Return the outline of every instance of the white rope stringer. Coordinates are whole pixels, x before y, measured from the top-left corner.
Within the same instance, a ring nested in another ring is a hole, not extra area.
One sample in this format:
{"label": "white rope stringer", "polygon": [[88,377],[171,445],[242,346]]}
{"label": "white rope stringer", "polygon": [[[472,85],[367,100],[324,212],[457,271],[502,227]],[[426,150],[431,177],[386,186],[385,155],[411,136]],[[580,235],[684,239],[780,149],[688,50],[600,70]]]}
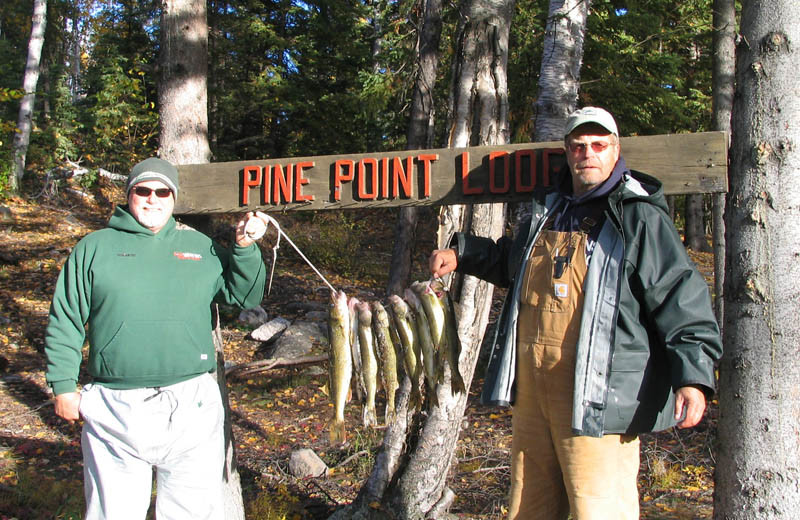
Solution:
{"label": "white rope stringer", "polygon": [[281,235],[285,238],[301,257],[330,289],[335,292],[335,289],[322,274],[304,254],[281,228],[279,223],[273,217],[258,211],[257,216],[265,221],[267,228],[271,225],[274,225],[278,233],[278,234],[275,246],[272,248],[273,252],[273,256],[268,289],[267,293],[270,293],[273,276],[277,255],[277,251],[279,247]]}

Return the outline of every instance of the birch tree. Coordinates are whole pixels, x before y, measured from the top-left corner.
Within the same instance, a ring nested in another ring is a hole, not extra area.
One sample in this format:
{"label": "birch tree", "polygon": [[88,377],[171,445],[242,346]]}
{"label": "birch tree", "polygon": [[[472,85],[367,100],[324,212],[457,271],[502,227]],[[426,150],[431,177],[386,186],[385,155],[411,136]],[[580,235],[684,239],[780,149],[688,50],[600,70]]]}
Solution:
{"label": "birch tree", "polygon": [[539,91],[535,106],[534,142],[560,141],[564,138],[562,134],[568,115],[577,108],[577,104],[587,19],[591,0],[551,0],[544,40],[539,83]]}
{"label": "birch tree", "polygon": [[[446,484],[446,478],[453,459],[461,422],[467,403],[467,392],[452,395],[447,371],[444,383],[437,387],[438,406],[431,407],[426,416],[407,410],[410,382],[406,376],[397,398],[398,418],[388,426],[372,472],[353,503],[332,516],[337,519],[393,518],[409,519],[440,518],[455,498]],[[468,0],[462,5],[456,47],[450,110],[450,147],[504,144],[508,142],[508,105],[506,73],[509,31],[513,9],[512,0]],[[458,332],[462,345],[459,367],[468,391],[473,375],[483,334],[486,328],[493,291],[490,285],[470,276],[451,286],[450,296],[457,302]],[[502,233],[504,209],[502,204],[483,204],[472,206],[450,206],[442,210],[439,235],[443,241],[457,229],[497,239]]]}
{"label": "birch tree", "polygon": [[27,151],[31,136],[34,105],[37,85],[40,73],[40,64],[46,24],[46,18],[47,4],[46,0],[33,0],[33,12],[30,37],[25,72],[23,76],[23,90],[24,94],[20,104],[17,128],[13,143],[14,157],[14,173],[10,179],[10,188],[11,192],[17,192],[23,177],[26,164]]}
{"label": "birch tree", "polygon": [[[584,41],[591,0],[551,0],[546,24],[540,70],[538,95],[534,107],[534,127],[533,142],[556,141],[563,141],[563,131],[568,115],[577,108],[578,95],[580,84],[580,73],[583,57]],[[530,215],[531,204],[527,203],[514,204],[511,217],[515,228]]]}
{"label": "birch tree", "polygon": [[743,0],[739,36],[736,51],[736,102],[733,109],[730,184],[726,214],[727,244],[724,342],[726,350],[720,368],[720,409],[717,464],[715,474],[715,518],[728,520],[796,518],[800,507],[800,365],[797,360],[800,337],[800,261],[800,182],[800,100],[796,78],[800,63],[800,4],[795,0]]}

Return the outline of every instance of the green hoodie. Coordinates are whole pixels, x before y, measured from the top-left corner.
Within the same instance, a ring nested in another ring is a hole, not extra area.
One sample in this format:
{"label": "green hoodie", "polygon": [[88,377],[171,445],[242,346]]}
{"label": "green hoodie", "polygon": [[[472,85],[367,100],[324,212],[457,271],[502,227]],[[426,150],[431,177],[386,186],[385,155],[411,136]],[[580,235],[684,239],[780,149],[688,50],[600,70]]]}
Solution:
{"label": "green hoodie", "polygon": [[216,363],[212,335],[211,302],[216,301],[248,308],[259,305],[263,299],[266,271],[258,246],[222,248],[202,233],[178,226],[173,218],[156,234],[139,224],[125,207],[117,207],[106,228],[89,234],[74,247],[59,276],[50,310],[49,322],[46,332],[47,380],[56,395],[76,390],[87,322],[89,343],[88,370],[95,383],[117,389],[164,386],[180,382],[215,369]]}

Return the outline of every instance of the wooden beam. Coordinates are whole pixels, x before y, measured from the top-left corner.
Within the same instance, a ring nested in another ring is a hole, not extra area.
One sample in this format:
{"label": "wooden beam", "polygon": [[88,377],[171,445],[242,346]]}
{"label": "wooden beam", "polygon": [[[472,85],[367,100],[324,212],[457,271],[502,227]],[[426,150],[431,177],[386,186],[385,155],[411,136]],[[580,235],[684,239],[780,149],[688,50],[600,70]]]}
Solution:
{"label": "wooden beam", "polygon": [[[176,214],[258,211],[318,210],[415,205],[432,205],[529,200],[535,190],[549,186],[554,175],[566,164],[561,142],[549,142],[457,149],[443,149],[243,161],[179,166],[180,191],[175,210]],[[653,175],[663,181],[665,194],[712,193],[727,191],[727,136],[722,132],[629,137],[621,139],[622,154],[629,168]]]}

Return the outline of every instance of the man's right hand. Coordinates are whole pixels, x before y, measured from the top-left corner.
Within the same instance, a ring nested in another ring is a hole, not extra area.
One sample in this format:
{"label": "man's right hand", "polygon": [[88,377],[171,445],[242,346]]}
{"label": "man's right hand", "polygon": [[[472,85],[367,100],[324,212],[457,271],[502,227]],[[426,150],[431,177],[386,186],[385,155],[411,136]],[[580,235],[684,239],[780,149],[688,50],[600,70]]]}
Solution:
{"label": "man's right hand", "polygon": [[456,269],[458,262],[456,253],[453,248],[434,250],[429,259],[429,266],[431,273],[434,277],[442,277]]}
{"label": "man's right hand", "polygon": [[81,394],[78,392],[73,392],[69,393],[66,393],[55,396],[55,413],[60,417],[70,422],[72,422],[79,419],[79,409],[81,398]]}

